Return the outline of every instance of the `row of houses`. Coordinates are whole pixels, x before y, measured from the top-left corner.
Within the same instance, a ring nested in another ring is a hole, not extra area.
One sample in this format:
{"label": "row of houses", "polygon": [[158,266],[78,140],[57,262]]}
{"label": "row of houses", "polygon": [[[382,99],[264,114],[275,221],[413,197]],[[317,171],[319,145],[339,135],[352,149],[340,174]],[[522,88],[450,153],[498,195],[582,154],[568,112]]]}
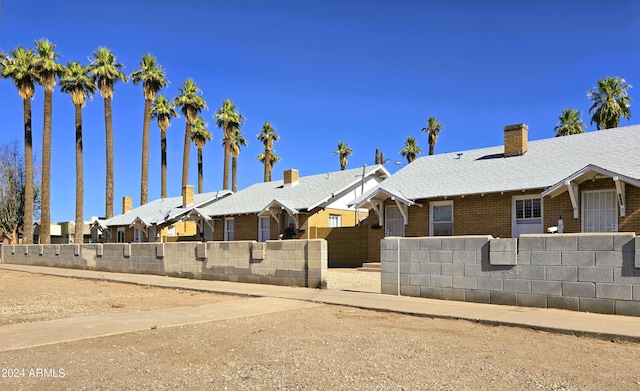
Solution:
{"label": "row of houses", "polygon": [[297,238],[315,238],[319,228],[364,227],[368,261],[380,260],[380,239],[386,236],[490,235],[505,238],[531,233],[557,233],[640,231],[640,126],[631,126],[529,142],[527,125],[519,124],[504,127],[504,144],[500,146],[420,157],[391,176],[383,164],[301,177],[296,169],[285,170],[283,180],[256,184],[235,193],[223,191],[195,195],[190,185],[181,197],[159,199],[132,210],[130,197],[123,198],[123,213],[108,220],[96,220],[92,226],[100,231],[104,242],[150,242],[188,240],[220,241],[249,240],[263,241],[281,239],[291,225]]}

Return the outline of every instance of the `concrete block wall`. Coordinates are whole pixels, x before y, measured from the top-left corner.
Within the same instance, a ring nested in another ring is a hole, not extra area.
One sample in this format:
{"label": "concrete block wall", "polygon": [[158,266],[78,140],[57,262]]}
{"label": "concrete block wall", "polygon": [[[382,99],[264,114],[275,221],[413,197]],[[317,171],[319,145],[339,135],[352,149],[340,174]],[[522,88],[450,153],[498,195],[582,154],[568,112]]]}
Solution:
{"label": "concrete block wall", "polygon": [[327,258],[327,242],[322,239],[305,240],[269,241],[262,243],[251,241],[217,242],[137,243],[41,245],[6,245],[1,247],[3,263],[73,268],[114,272],[150,274],[190,278],[318,288],[326,286]]}
{"label": "concrete block wall", "polygon": [[382,239],[381,246],[382,293],[398,295],[398,281],[400,295],[486,303],[563,309],[611,314],[640,316],[640,239],[633,233],[594,234],[524,235],[519,239],[495,239],[490,236],[399,238]]}

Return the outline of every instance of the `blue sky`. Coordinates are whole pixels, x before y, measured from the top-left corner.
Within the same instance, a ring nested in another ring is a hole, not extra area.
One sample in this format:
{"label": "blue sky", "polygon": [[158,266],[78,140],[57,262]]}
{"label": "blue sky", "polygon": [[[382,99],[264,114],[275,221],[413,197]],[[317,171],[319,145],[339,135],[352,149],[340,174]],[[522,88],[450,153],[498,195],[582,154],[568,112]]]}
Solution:
{"label": "blue sky", "polygon": [[[219,1],[115,0],[99,3],[77,0],[0,1],[0,49],[6,52],[19,46],[32,47],[34,41],[44,37],[56,44],[61,62],[80,61],[87,65],[89,55],[101,45],[113,50],[128,75],[138,67],[141,56],[150,51],[164,68],[171,84],[161,92],[173,99],[185,79],[194,78],[210,108],[202,114],[215,138],[204,148],[205,192],[222,189],[222,132],[214,126],[213,114],[225,98],[231,98],[247,119],[242,129],[250,145],[242,150],[238,163],[240,189],[263,180],[263,167],[256,157],[263,150],[256,138],[264,121],[273,123],[281,137],[274,147],[282,160],[274,167],[273,180],[281,179],[283,169],[298,168],[302,176],[340,169],[338,157],[331,154],[342,139],[354,150],[347,166],[351,168],[373,163],[376,147],[388,158],[402,160],[399,153],[407,136],[416,136],[425,154],[428,150],[427,136],[420,132],[430,115],[446,125],[436,144],[436,154],[503,144],[503,125],[528,123],[530,140],[553,137],[559,114],[568,106],[580,110],[591,132],[587,91],[605,76],[619,76],[639,86],[630,90],[632,119],[621,121],[621,126],[638,123],[640,76],[640,1],[458,1],[382,0],[324,1],[258,0]],[[115,156],[115,212],[120,213],[122,196],[130,195],[137,207],[140,195],[142,119],[144,102],[141,85],[117,83],[113,101]],[[53,99],[51,221],[73,221],[75,192],[74,110],[69,96],[56,90]],[[84,107],[85,217],[105,215],[105,162],[103,101],[99,94]],[[23,139],[22,103],[12,82],[0,79],[0,128],[3,142]],[[168,130],[168,196],[180,195],[184,118],[178,118]],[[154,120],[151,126],[149,181],[149,199],[160,197],[160,133]],[[33,102],[34,154],[40,160],[44,92],[38,86]],[[189,183],[197,184],[196,148],[192,145]],[[387,167],[393,172],[398,168],[388,163]]]}

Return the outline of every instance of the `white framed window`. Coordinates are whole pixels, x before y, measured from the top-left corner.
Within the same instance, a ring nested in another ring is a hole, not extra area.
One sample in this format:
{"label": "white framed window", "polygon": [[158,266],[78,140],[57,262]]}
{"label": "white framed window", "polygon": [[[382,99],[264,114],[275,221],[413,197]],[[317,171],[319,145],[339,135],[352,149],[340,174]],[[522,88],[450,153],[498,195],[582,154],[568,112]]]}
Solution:
{"label": "white framed window", "polygon": [[271,217],[267,216],[263,216],[259,218],[258,242],[264,242],[270,239],[270,223]]}
{"label": "white framed window", "polygon": [[582,191],[582,232],[618,232],[618,218],[616,193],[615,189]]}
{"label": "white framed window", "polygon": [[400,210],[397,206],[393,205],[385,206],[385,236],[395,236],[404,237],[404,220]]}
{"label": "white framed window", "polygon": [[429,236],[453,236],[453,200],[450,201],[439,201],[430,203],[429,220]]}
{"label": "white framed window", "polygon": [[124,243],[125,241],[125,229],[124,227],[120,227],[118,228],[117,229],[117,243]]}
{"label": "white framed window", "polygon": [[329,217],[329,227],[341,227],[342,225],[342,216],[340,215],[334,214],[330,214]]}
{"label": "white framed window", "polygon": [[234,219],[233,217],[227,218],[225,218],[224,223],[224,240],[227,241],[234,241]]}
{"label": "white framed window", "polygon": [[538,195],[521,195],[519,196],[514,196],[512,206],[512,235],[514,238],[518,238],[523,234],[538,234],[543,232],[543,199]]}
{"label": "white framed window", "polygon": [[176,236],[176,227],[173,225],[172,225],[168,227],[167,234],[169,236]]}

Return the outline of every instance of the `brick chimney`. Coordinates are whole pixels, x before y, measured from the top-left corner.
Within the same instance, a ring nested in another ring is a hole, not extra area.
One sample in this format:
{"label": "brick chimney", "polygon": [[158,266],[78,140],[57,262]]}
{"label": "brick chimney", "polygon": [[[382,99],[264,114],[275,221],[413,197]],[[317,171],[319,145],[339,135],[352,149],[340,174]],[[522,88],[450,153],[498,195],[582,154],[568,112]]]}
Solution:
{"label": "brick chimney", "polygon": [[185,189],[183,189],[183,193],[182,195],[183,199],[182,206],[185,207],[193,203],[194,201],[194,186],[192,185],[187,185]]}
{"label": "brick chimney", "polygon": [[528,127],[525,123],[510,125],[504,127],[504,156],[506,157],[522,155],[527,152],[528,146]]}
{"label": "brick chimney", "polygon": [[132,208],[132,198],[129,196],[124,196],[122,199],[122,212],[123,214],[131,210]]}
{"label": "brick chimney", "polygon": [[293,186],[297,184],[299,179],[299,171],[295,169],[289,169],[284,171],[284,184],[287,185]]}

